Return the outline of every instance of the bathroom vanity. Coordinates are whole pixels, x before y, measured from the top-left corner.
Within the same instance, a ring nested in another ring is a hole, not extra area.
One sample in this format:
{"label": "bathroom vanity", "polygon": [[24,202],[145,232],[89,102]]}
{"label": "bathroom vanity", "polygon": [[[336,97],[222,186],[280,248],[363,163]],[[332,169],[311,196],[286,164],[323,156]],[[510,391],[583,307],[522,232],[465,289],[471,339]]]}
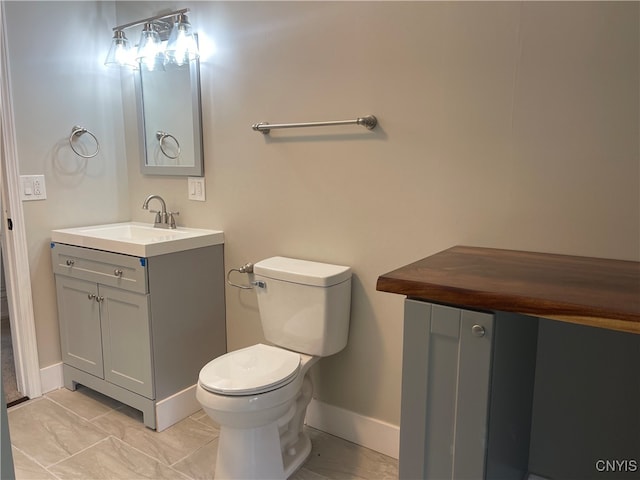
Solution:
{"label": "bathroom vanity", "polygon": [[73,390],[81,384],[142,411],[146,426],[160,431],[198,410],[195,392],[199,370],[212,359],[226,353],[226,332],[224,294],[223,232],[191,229],[172,231],[153,228],[143,224],[128,223],[52,231],[51,248],[52,261],[56,284],[65,388]]}
{"label": "bathroom vanity", "polygon": [[381,291],[405,295],[403,363],[399,469],[401,479],[481,479],[520,479],[531,473],[550,478],[637,478],[640,465],[640,263],[635,262],[458,246],[380,276],[376,288]]}

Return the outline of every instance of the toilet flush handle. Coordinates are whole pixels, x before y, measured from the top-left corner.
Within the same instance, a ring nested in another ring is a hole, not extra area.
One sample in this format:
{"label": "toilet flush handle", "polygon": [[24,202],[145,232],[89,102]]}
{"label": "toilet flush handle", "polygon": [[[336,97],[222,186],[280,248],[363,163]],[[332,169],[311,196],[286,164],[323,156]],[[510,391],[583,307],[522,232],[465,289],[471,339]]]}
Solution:
{"label": "toilet flush handle", "polygon": [[253,272],[253,263],[247,263],[241,267],[237,268],[233,268],[228,271],[226,277],[227,283],[231,286],[242,289],[254,289],[253,283],[252,281],[252,286],[246,285],[237,284],[231,281],[230,276],[232,272],[236,272],[244,274],[245,273],[249,274]]}
{"label": "toilet flush handle", "polygon": [[263,281],[257,280],[259,281],[251,281],[250,284],[258,288],[262,288],[262,289],[266,288],[266,283]]}

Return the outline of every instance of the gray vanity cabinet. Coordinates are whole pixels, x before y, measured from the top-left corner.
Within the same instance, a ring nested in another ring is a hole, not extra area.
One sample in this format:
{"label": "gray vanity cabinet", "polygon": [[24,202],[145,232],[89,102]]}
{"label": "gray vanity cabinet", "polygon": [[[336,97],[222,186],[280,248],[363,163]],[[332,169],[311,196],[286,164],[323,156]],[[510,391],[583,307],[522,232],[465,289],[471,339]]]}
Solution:
{"label": "gray vanity cabinet", "polygon": [[400,479],[521,479],[527,472],[537,333],[537,318],[501,312],[487,313],[407,299],[405,305],[399,473]]}
{"label": "gray vanity cabinet", "polygon": [[195,398],[195,387],[200,369],[213,358],[226,353],[226,330],[224,296],[223,244],[219,244],[144,258],[60,243],[51,242],[53,270],[55,275],[62,351],[64,385],[73,391],[79,383],[142,411],[145,425],[162,430],[197,410],[199,406]]}
{"label": "gray vanity cabinet", "polygon": [[59,276],[55,278],[58,302],[58,312],[60,324],[62,359],[64,363],[75,367],[103,379],[104,369],[102,353],[102,336],[101,331],[99,305],[95,298],[97,291],[97,284],[90,282],[69,277]]}
{"label": "gray vanity cabinet", "polygon": [[493,315],[411,300],[405,301],[404,344],[400,441],[400,479],[480,479],[484,476],[491,347],[493,331]]}
{"label": "gray vanity cabinet", "polygon": [[148,294],[141,294],[96,283],[60,275],[57,281],[57,289],[63,362],[122,387],[151,399],[153,398],[153,382],[151,360],[151,348]]}
{"label": "gray vanity cabinet", "polygon": [[[638,400],[637,365],[640,318],[638,262],[465,246],[456,246],[379,276],[376,289],[406,296],[405,310],[399,470],[401,479],[450,479],[521,480],[530,474],[546,478],[639,478],[633,459],[638,453]],[[492,327],[474,328],[486,319]]]}

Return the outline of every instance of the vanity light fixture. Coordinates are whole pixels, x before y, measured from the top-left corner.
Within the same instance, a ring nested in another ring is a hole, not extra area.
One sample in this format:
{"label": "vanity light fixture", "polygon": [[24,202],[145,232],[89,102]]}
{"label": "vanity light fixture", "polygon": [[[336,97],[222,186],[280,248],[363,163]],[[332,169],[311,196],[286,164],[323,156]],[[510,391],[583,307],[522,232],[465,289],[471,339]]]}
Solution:
{"label": "vanity light fixture", "polygon": [[132,67],[138,66],[137,65],[131,54],[131,50],[129,46],[129,42],[122,30],[115,30],[111,46],[104,64],[110,66],[122,66],[126,65]]}
{"label": "vanity light fixture", "polygon": [[[127,66],[137,68],[144,68],[148,70],[161,69],[165,66],[172,65],[181,66],[200,57],[196,40],[187,16],[189,9],[187,8],[118,26],[113,28],[114,34],[111,47],[104,64],[110,66]],[[136,52],[134,53],[124,33],[125,29],[140,26],[144,25]]]}
{"label": "vanity light fixture", "polygon": [[152,22],[146,22],[142,31],[137,51],[136,58],[141,67],[143,66],[150,71],[162,66],[164,62],[164,56],[160,37]]}
{"label": "vanity light fixture", "polygon": [[185,14],[179,14],[176,18],[173,28],[169,37],[165,53],[165,63],[174,63],[179,66],[194,60],[199,57],[199,54],[192,28]]}

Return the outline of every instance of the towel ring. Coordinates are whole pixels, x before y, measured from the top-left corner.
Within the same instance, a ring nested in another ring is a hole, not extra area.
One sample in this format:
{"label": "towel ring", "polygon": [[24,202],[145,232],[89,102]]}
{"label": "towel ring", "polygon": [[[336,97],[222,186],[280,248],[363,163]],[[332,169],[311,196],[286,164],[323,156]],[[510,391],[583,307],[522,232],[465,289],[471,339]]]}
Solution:
{"label": "towel ring", "polygon": [[[180,145],[176,137],[166,132],[160,131],[156,131],[156,137],[159,142],[160,149],[163,154],[167,157],[171,159],[177,159],[180,155]],[[164,146],[164,140],[167,138],[172,138],[175,143],[177,148],[177,152],[175,156],[171,155],[165,151]]]}
{"label": "towel ring", "polygon": [[[94,157],[98,154],[100,147],[99,142],[96,136],[90,131],[83,127],[77,125],[72,128],[71,134],[69,138],[69,142],[70,146],[74,153],[83,158],[90,158]],[[74,137],[79,137],[86,133],[92,137],[96,144],[96,149],[94,153],[90,154],[84,154],[78,151],[74,146],[73,141]]]}

